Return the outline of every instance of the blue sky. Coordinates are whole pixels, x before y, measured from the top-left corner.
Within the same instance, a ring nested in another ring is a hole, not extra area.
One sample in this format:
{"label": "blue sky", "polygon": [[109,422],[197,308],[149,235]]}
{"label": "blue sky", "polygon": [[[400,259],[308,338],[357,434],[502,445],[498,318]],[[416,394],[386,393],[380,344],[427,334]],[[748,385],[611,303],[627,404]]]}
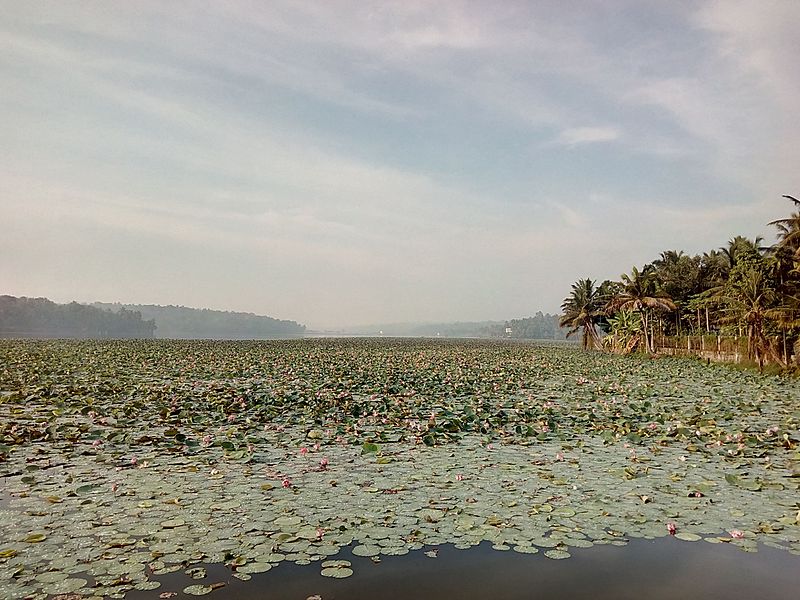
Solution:
{"label": "blue sky", "polygon": [[772,236],[766,223],[789,213],[791,206],[780,194],[800,194],[799,36],[800,2],[786,1],[636,2],[239,2],[0,2],[0,221],[0,293],[69,299],[188,305],[255,312],[327,327],[377,322],[503,319],[557,310],[572,281],[583,277],[614,278],[672,248],[698,253],[722,245],[735,234]]}

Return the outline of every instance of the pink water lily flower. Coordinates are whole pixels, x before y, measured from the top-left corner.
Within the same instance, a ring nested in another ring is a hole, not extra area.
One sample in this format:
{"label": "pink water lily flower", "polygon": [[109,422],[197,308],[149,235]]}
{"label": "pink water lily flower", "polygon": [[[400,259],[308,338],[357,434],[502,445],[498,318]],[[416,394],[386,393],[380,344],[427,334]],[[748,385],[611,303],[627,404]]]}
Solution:
{"label": "pink water lily flower", "polygon": [[744,534],[745,533],[740,530],[734,529],[729,532],[730,536],[734,539],[740,539],[744,538]]}
{"label": "pink water lily flower", "polygon": [[308,448],[304,447],[303,446],[300,450],[300,454],[304,456],[308,453]]}
{"label": "pink water lily flower", "polygon": [[287,488],[289,488],[293,485],[288,477],[282,480],[282,487]]}
{"label": "pink water lily flower", "polygon": [[329,463],[327,458],[323,457],[320,461],[320,467],[322,470],[326,470],[328,466]]}
{"label": "pink water lily flower", "polygon": [[666,525],[669,535],[675,535],[677,528],[675,524],[676,523],[670,522]]}

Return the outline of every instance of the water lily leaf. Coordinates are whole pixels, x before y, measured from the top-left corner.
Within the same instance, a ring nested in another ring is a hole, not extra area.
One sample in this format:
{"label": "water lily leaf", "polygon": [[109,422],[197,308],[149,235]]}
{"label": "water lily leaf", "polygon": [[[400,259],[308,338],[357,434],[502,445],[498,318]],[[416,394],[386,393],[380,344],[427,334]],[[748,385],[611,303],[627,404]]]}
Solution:
{"label": "water lily leaf", "polygon": [[376,556],[380,554],[380,548],[377,546],[369,544],[365,544],[363,545],[357,545],[352,549],[352,553],[357,556],[368,557]]}
{"label": "water lily leaf", "polygon": [[352,562],[345,560],[330,560],[329,561],[325,561],[320,565],[324,568],[335,567],[350,567]]}
{"label": "water lily leaf", "polygon": [[353,575],[353,570],[350,568],[342,566],[336,567],[329,567],[321,569],[321,575],[325,577],[338,578],[346,578]]}
{"label": "water lily leaf", "polygon": [[214,589],[211,585],[203,585],[197,584],[195,585],[188,586],[183,589],[183,593],[190,595],[198,596],[205,595],[211,593]]}
{"label": "water lily leaf", "polygon": [[681,540],[686,541],[692,542],[701,540],[702,538],[701,536],[694,533],[688,532],[678,532],[674,534],[674,537]]}
{"label": "water lily leaf", "polygon": [[272,569],[272,565],[268,562],[256,562],[258,561],[246,564],[237,568],[237,572],[248,574],[253,574],[264,573]]}
{"label": "water lily leaf", "polygon": [[172,519],[164,521],[160,522],[161,527],[167,529],[171,529],[181,527],[186,524],[184,520],[180,519]]}
{"label": "water lily leaf", "polygon": [[201,567],[193,567],[186,570],[185,574],[192,579],[202,579],[207,576],[207,572],[205,568]]}
{"label": "water lily leaf", "polygon": [[88,581],[81,578],[70,578],[51,584],[48,588],[49,593],[56,595],[63,594],[70,594],[82,589],[88,585]]}
{"label": "water lily leaf", "polygon": [[375,453],[379,452],[379,447],[376,443],[366,442],[362,446],[362,454]]}

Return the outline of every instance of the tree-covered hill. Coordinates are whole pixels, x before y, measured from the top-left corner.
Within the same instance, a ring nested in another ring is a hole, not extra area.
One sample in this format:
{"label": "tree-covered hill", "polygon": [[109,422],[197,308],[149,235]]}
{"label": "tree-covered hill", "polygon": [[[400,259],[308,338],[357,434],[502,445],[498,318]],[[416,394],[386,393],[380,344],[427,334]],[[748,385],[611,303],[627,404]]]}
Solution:
{"label": "tree-covered hill", "polygon": [[28,338],[93,338],[110,339],[133,338],[150,338],[154,337],[155,323],[151,320],[144,320],[139,312],[126,309],[115,311],[104,310],[98,307],[72,302],[68,304],[58,304],[45,298],[16,297],[8,295],[0,295],[0,337],[7,338],[21,337]]}
{"label": "tree-covered hill", "polygon": [[115,311],[132,310],[140,313],[146,319],[154,319],[156,326],[155,334],[157,338],[185,339],[264,339],[302,336],[306,327],[294,321],[276,319],[271,317],[247,313],[191,308],[182,306],[136,305],[113,303],[95,303],[96,307]]}

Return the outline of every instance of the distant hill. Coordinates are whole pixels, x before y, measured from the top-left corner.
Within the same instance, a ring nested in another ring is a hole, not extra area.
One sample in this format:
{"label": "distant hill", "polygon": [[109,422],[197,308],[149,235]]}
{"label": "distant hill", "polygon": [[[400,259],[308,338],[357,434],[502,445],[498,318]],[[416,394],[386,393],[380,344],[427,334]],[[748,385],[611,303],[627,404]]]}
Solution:
{"label": "distant hill", "polygon": [[156,325],[155,336],[159,338],[186,339],[268,339],[303,336],[306,327],[294,321],[280,320],[251,313],[235,312],[192,308],[181,306],[138,305],[114,303],[94,303],[95,307],[114,311],[131,310],[141,313],[143,318],[154,320]]}
{"label": "distant hill", "polygon": [[57,304],[45,298],[32,298],[4,295],[0,297],[0,338],[93,338],[108,339],[131,338],[150,338],[154,337],[155,323],[151,320],[144,320],[139,312],[126,309],[115,311],[104,310],[100,308],[74,302],[67,304]]}
{"label": "distant hill", "polygon": [[567,332],[558,326],[559,315],[544,314],[540,311],[531,317],[502,321],[455,322],[433,323],[394,323],[347,327],[339,330],[339,333],[350,335],[418,336],[425,337],[465,337],[564,340]]}

